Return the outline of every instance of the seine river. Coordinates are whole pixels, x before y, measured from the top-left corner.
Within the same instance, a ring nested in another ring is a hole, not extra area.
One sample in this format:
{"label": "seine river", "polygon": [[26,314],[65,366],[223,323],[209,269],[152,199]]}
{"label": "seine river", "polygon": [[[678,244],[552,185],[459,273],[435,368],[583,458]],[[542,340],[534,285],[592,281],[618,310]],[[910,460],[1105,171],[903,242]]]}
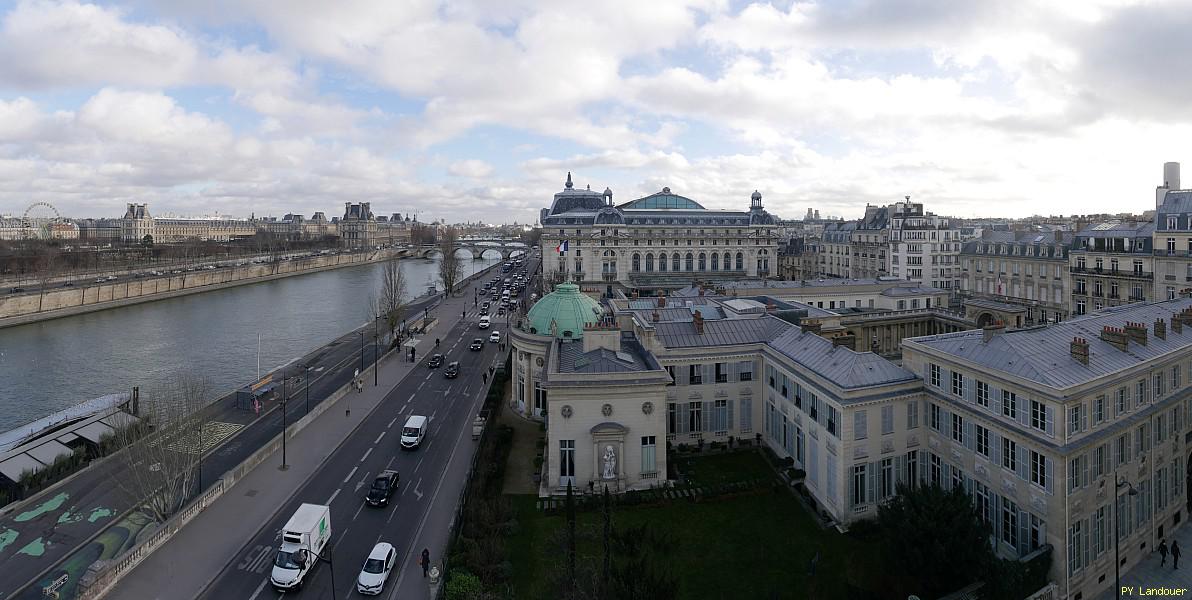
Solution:
{"label": "seine river", "polygon": [[[381,264],[353,266],[69,317],[0,330],[0,422],[1,433],[80,402],[112,393],[127,392],[135,385],[147,389],[185,373],[200,373],[215,391],[222,393],[254,380],[257,370],[258,333],[262,373],[298,357],[369,321],[367,299],[378,294],[381,280]],[[437,283],[437,260],[408,259],[401,262],[409,296],[425,295],[432,279]],[[501,261],[494,252],[487,259],[462,258],[462,273],[466,276]]]}

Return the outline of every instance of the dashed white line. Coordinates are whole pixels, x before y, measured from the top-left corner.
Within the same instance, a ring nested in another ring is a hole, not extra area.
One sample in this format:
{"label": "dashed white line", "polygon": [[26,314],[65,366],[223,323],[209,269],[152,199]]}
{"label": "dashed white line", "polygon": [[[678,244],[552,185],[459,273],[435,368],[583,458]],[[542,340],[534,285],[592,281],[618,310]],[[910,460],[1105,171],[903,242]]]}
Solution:
{"label": "dashed white line", "polygon": [[372,448],[368,448],[365,453],[360,460],[360,462],[362,462],[367,459],[367,458],[370,454],[372,450]]}
{"label": "dashed white line", "polygon": [[382,431],[378,437],[374,442],[374,445],[380,442],[383,437],[385,436],[386,432]]}
{"label": "dashed white line", "polygon": [[387,426],[387,428],[392,428],[397,419],[397,417],[394,417]]}
{"label": "dashed white line", "polygon": [[353,467],[349,474],[347,476],[343,481],[343,483],[347,483],[353,476],[356,472],[358,468],[359,467]]}
{"label": "dashed white line", "polygon": [[353,514],[352,521],[354,522],[357,518],[364,506],[364,503],[361,503],[354,515]]}
{"label": "dashed white line", "polygon": [[263,579],[254,592],[250,597],[249,600],[256,600],[257,597],[261,592],[264,588],[266,584],[269,580],[267,579]]}
{"label": "dashed white line", "polygon": [[416,473],[420,467],[425,457],[421,458],[420,458],[413,472]]}
{"label": "dashed white line", "polygon": [[337,496],[340,493],[341,489],[336,489],[331,496],[327,501],[325,504],[328,505],[332,504],[333,501]]}

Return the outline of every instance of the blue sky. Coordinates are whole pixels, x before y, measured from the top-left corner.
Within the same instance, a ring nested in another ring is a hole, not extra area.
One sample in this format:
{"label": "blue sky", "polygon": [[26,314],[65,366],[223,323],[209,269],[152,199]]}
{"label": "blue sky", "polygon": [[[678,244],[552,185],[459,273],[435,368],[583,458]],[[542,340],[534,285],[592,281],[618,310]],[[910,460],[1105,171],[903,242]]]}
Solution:
{"label": "blue sky", "polygon": [[1192,38],[1165,34],[1192,23],[1192,4],[1114,0],[1063,3],[908,0],[768,3],[713,0],[630,2],[433,1],[199,0],[104,2],[33,0],[0,4],[0,213],[18,214],[33,201],[48,201],[71,216],[117,216],[126,202],[148,202],[155,214],[337,213],[343,202],[370,201],[380,213],[407,212],[450,221],[532,222],[571,170],[578,182],[628,200],[667,186],[712,208],[743,208],[754,188],[763,192],[767,208],[783,217],[800,217],[810,206],[829,216],[858,217],[866,203],[889,203],[910,195],[938,213],[967,217],[1141,211],[1151,208],[1163,161],[1185,159],[1192,94],[1177,57],[1192,56]]}

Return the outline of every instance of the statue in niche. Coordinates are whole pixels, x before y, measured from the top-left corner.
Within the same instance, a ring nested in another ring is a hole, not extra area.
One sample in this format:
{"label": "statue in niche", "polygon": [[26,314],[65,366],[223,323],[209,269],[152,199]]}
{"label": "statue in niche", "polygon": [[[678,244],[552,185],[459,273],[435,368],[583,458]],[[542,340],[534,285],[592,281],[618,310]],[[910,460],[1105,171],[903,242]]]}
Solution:
{"label": "statue in niche", "polygon": [[603,461],[603,468],[602,479],[616,479],[616,456],[615,451],[612,445],[607,445],[602,457]]}

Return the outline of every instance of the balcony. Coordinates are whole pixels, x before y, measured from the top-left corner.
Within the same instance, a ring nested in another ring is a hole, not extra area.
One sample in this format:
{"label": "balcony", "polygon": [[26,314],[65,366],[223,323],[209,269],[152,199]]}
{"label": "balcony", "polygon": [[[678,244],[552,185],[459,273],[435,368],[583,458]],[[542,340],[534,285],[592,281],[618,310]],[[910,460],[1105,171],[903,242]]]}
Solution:
{"label": "balcony", "polygon": [[603,272],[602,275],[602,280],[608,282],[617,281],[617,274],[614,272]]}
{"label": "balcony", "polygon": [[1149,272],[1117,270],[1111,269],[1103,269],[1074,267],[1070,267],[1068,271],[1072,274],[1079,274],[1097,276],[1122,277],[1124,278],[1149,279],[1153,279],[1153,273]]}

